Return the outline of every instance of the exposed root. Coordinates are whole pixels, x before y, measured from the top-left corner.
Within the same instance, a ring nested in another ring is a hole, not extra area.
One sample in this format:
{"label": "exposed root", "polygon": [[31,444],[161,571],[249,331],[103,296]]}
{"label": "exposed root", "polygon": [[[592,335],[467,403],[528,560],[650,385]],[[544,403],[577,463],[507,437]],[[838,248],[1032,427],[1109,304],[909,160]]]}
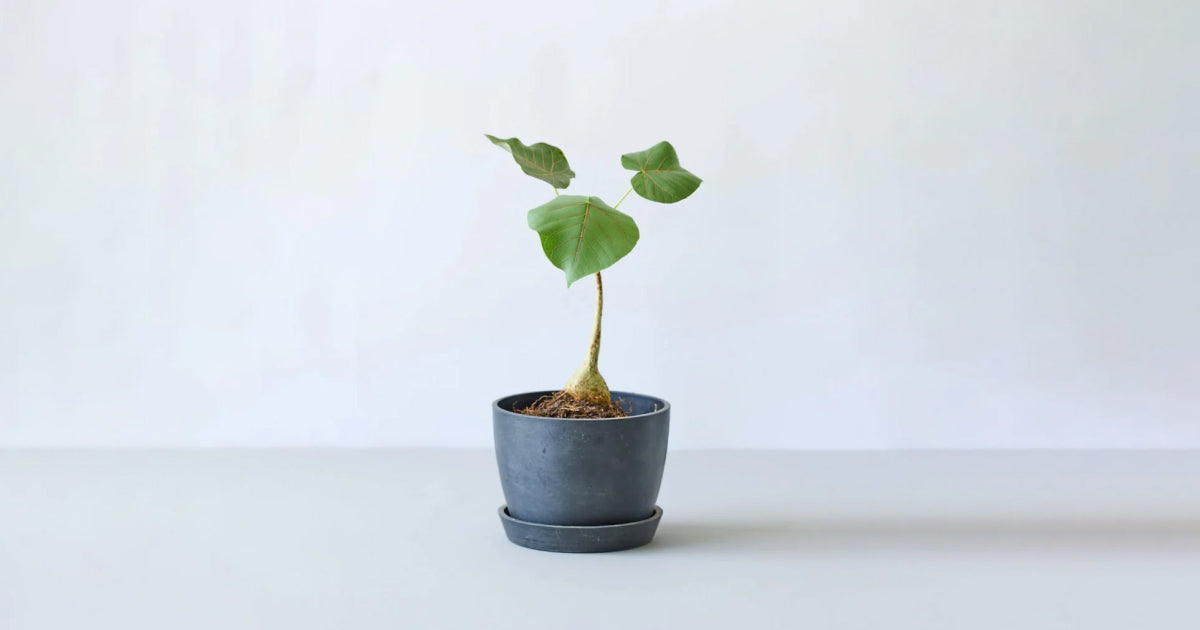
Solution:
{"label": "exposed root", "polygon": [[628,416],[631,409],[624,408],[619,404],[625,401],[613,401],[606,404],[590,402],[578,399],[563,390],[550,395],[543,396],[527,407],[514,409],[515,412],[526,415],[555,418],[574,419],[618,418]]}

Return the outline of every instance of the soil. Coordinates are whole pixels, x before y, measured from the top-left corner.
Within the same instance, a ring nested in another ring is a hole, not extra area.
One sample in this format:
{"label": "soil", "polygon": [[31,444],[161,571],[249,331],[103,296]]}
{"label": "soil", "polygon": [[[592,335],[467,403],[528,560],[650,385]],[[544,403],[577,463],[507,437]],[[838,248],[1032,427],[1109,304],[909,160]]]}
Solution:
{"label": "soil", "polygon": [[534,416],[570,419],[586,419],[617,418],[629,415],[629,410],[621,406],[622,400],[613,401],[607,404],[601,404],[580,400],[565,391],[560,391],[550,395],[543,396],[527,407],[513,410],[517,413]]}

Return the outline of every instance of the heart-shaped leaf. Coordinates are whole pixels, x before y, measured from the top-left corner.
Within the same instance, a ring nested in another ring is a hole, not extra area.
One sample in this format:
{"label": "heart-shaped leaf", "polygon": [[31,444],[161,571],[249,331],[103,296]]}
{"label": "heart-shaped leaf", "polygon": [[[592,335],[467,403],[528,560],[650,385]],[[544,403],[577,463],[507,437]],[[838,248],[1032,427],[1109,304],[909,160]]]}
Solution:
{"label": "heart-shaped leaf", "polygon": [[556,147],[540,142],[528,147],[516,138],[502,139],[485,134],[491,142],[509,151],[524,173],[548,183],[557,189],[566,189],[575,174],[570,168],[563,152]]}
{"label": "heart-shaped leaf", "polygon": [[528,212],[528,226],[539,233],[544,253],[551,262],[566,273],[568,286],[576,280],[606,269],[631,251],[639,239],[639,229],[631,217],[609,206],[597,197],[562,195]]}
{"label": "heart-shaped leaf", "polygon": [[633,188],[640,196],[649,200],[662,203],[672,203],[677,202],[691,195],[698,187],[703,180],[681,167],[676,152],[670,143],[663,141],[644,151],[626,154],[621,157],[622,166],[627,169],[638,171],[631,180]]}

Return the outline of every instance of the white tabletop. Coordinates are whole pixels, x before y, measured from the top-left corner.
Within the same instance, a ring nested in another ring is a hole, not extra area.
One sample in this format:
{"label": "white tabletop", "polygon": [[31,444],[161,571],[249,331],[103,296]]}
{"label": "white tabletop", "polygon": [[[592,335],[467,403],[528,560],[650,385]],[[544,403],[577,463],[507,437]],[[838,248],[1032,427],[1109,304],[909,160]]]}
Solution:
{"label": "white tabletop", "polygon": [[238,450],[234,451],[0,451],[0,629],[9,630],[439,629],[809,628],[1027,630],[1032,628],[1147,629],[1200,628],[1200,453],[834,453],[672,452],[660,501],[665,513],[656,542],[641,549],[613,554],[563,555],[526,550],[506,542],[495,512],[502,500],[490,451]]}

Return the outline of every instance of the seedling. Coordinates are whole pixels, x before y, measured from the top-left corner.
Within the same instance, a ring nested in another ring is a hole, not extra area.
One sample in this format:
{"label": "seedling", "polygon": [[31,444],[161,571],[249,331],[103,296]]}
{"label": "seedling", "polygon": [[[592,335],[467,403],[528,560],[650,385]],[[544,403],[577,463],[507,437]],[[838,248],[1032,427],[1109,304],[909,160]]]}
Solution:
{"label": "seedling", "polygon": [[621,155],[621,166],[635,172],[629,188],[612,207],[598,197],[560,194],[575,175],[561,149],[544,143],[526,145],[516,138],[502,139],[487,134],[491,142],[509,151],[523,172],[552,186],[556,197],[528,212],[528,226],[539,234],[543,251],[551,263],[566,274],[567,286],[588,275],[595,275],[596,293],[595,319],[585,361],[572,375],[556,401],[544,401],[562,409],[569,415],[561,415],[549,409],[544,415],[563,417],[592,417],[603,414],[605,408],[618,415],[625,415],[614,402],[606,382],[598,370],[603,304],[603,285],[600,273],[631,252],[641,236],[633,218],[617,209],[631,191],[648,200],[660,203],[675,203],[688,197],[700,186],[701,179],[681,167],[675,149],[667,142],[661,142],[644,151]]}

